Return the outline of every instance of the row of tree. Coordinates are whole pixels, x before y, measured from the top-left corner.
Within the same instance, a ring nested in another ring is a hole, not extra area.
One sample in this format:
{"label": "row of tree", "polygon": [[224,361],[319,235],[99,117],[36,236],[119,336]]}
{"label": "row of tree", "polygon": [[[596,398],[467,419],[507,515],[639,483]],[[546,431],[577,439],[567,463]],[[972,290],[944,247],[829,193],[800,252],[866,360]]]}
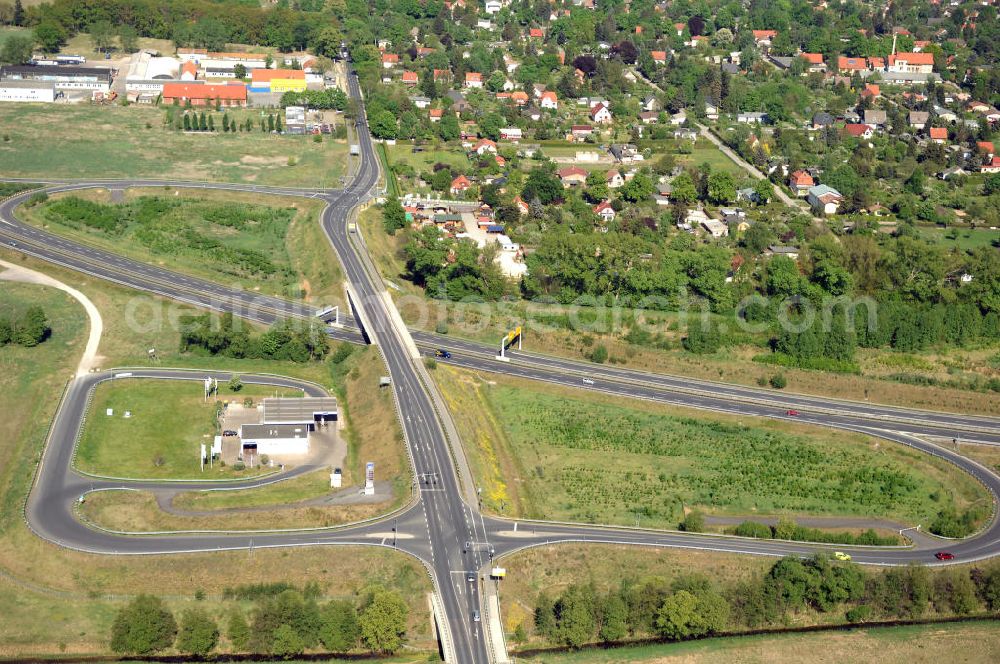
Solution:
{"label": "row of tree", "polygon": [[[224,625],[229,652],[263,654],[289,658],[317,648],[342,653],[363,649],[380,654],[392,654],[405,644],[408,606],[399,593],[378,586],[366,591],[358,603],[352,600],[333,600],[320,605],[314,593],[304,593],[291,588],[258,597],[249,617],[239,608],[231,608]],[[146,656],[172,648],[185,653],[205,658],[220,646],[221,626],[210,613],[199,607],[183,610],[179,622],[159,597],[140,595],[119,610],[112,624],[110,646],[115,653]]]}
{"label": "row of tree", "polygon": [[0,347],[11,344],[29,347],[33,347],[43,342],[50,336],[51,332],[47,317],[43,309],[37,306],[31,306],[19,314],[0,317]]}
{"label": "row of tree", "polygon": [[324,359],[329,350],[329,338],[322,327],[316,324],[305,324],[289,320],[278,321],[268,331],[261,334],[253,334],[248,326],[237,319],[230,313],[225,313],[216,319],[209,314],[189,315],[181,318],[180,351],[198,354],[220,355],[225,357],[283,360],[302,362]]}
{"label": "row of tree", "polygon": [[[654,636],[670,640],[679,640],[717,633],[786,625],[793,619],[800,625],[804,620],[827,623],[832,619],[817,615],[841,611],[848,622],[859,623],[869,620],[918,619],[933,611],[941,615],[967,615],[979,611],[1000,612],[1000,567],[962,569],[956,568],[931,572],[927,567],[914,566],[866,572],[858,565],[834,561],[821,553],[810,559],[785,558],[775,563],[763,576],[733,583],[721,583],[696,574],[683,574],[670,583],[662,578],[626,579],[618,589],[602,594],[591,584],[572,584],[556,597],[543,591],[537,599],[534,614],[534,633],[550,642],[575,648],[596,641],[611,642]],[[519,625],[514,634],[515,640],[524,641],[528,636],[526,627]]]}

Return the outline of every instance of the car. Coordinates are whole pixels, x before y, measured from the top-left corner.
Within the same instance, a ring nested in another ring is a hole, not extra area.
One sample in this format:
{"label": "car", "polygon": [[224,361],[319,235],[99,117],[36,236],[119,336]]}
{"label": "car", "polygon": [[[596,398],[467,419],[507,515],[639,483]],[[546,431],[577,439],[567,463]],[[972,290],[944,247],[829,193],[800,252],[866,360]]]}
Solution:
{"label": "car", "polygon": [[17,247],[17,245],[16,241],[9,241],[9,245],[13,247]]}
{"label": "car", "polygon": [[231,430],[225,430],[222,435],[225,437],[234,437],[238,436],[238,435],[237,431]]}
{"label": "car", "polygon": [[584,378],[583,381],[584,384],[590,385],[594,385],[594,383],[593,379],[588,378]]}
{"label": "car", "polygon": [[837,551],[833,553],[835,559],[843,561],[849,561],[852,559],[850,555],[846,553]]}
{"label": "car", "polygon": [[798,411],[793,409],[790,409],[786,411],[786,415],[789,416],[799,416],[799,412]]}
{"label": "car", "polygon": [[441,358],[448,359],[452,357],[452,355],[449,351],[442,349],[437,349],[435,352],[435,356]]}
{"label": "car", "polygon": [[952,560],[956,557],[952,553],[945,551],[942,551],[935,553],[935,557],[939,560]]}
{"label": "car", "polygon": [[472,618],[474,622],[478,623],[481,619],[480,613],[478,610],[474,610],[472,614]]}
{"label": "car", "polygon": [[476,573],[474,572],[468,572],[467,575],[467,582],[471,583],[475,582],[476,578]]}

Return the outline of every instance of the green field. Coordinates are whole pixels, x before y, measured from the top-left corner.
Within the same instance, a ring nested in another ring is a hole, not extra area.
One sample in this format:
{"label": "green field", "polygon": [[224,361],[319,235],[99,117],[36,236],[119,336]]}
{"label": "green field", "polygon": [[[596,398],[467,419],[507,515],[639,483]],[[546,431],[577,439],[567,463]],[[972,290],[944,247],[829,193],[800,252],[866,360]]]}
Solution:
{"label": "green field", "polygon": [[961,662],[965,664],[987,664],[1000,659],[1000,630],[994,621],[969,623],[945,623],[911,626],[868,628],[807,634],[791,634],[717,638],[681,643],[579,651],[571,653],[547,654],[522,658],[533,664],[618,664],[662,663],[705,664],[720,662],[735,664],[817,664],[836,663],[841,664],[906,662],[910,664],[938,664],[942,662]]}
{"label": "green field", "polygon": [[[199,460],[199,446],[203,443],[210,445],[217,432],[215,421],[215,399],[205,402],[200,381],[127,380],[103,383],[96,388],[86,423],[76,451],[76,467],[83,471],[100,475],[133,478],[163,478],[232,479],[262,472],[259,468],[237,471],[231,466],[216,465],[201,472]],[[225,384],[220,384],[219,400],[240,400],[263,396],[301,396],[301,391],[277,390],[263,386],[245,385],[238,395],[230,392]],[[131,418],[123,417],[125,410],[131,411]],[[111,416],[105,415],[108,408],[115,413]]]}
{"label": "green field", "polygon": [[968,251],[986,247],[995,246],[994,243],[1000,242],[1000,231],[987,228],[943,228],[935,227],[922,229],[921,236],[928,240],[945,246],[949,248],[956,248],[964,251]]}
{"label": "green field", "polygon": [[[249,133],[222,133],[222,113],[214,113],[217,132],[186,133],[165,127],[165,109],[137,106],[73,104],[0,104],[0,124],[11,140],[0,143],[0,171],[9,177],[126,178],[181,179],[302,187],[337,187],[346,161],[347,143],[326,138],[317,144],[311,136],[273,135],[261,132],[257,126]],[[240,111],[235,114],[238,121],[251,111]]]}
{"label": "green field", "polygon": [[710,417],[637,401],[604,398],[570,389],[536,385],[494,376],[488,381],[438,366],[439,383],[451,407],[468,414],[460,422],[488,506],[513,516],[658,527],[677,527],[686,509],[695,508],[719,515],[845,515],[887,518],[910,524],[926,523],[945,506],[954,503],[960,508],[985,495],[979,485],[949,465],[908,449],[868,438],[803,427],[789,427],[751,418]]}
{"label": "green field", "polygon": [[203,510],[286,505],[326,495],[330,492],[329,470],[323,469],[291,479],[271,484],[261,488],[229,491],[206,491],[181,493],[174,499],[173,506],[187,510]]}
{"label": "green field", "polygon": [[704,163],[710,164],[713,170],[727,171],[734,175],[739,186],[744,186],[740,181],[745,180],[749,181],[749,174],[725,155],[713,144],[706,139],[699,138],[690,155],[678,154],[678,162],[683,165],[691,166],[695,168],[699,167]]}
{"label": "green field", "polygon": [[106,190],[91,190],[55,197],[40,205],[19,211],[25,221],[140,261],[159,265],[228,285],[294,299],[308,299],[322,304],[342,301],[342,273],[333,251],[324,237],[317,220],[321,207],[316,201],[223,192],[192,192],[168,189],[129,189],[123,201],[114,204]]}

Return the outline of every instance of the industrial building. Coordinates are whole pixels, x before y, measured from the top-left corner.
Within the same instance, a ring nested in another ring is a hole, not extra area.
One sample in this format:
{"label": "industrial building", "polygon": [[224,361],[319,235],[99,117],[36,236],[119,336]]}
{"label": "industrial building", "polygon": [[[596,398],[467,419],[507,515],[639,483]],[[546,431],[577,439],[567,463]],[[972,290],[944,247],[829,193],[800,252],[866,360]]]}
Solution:
{"label": "industrial building", "polygon": [[55,83],[51,81],[17,80],[0,81],[0,102],[53,102],[55,98]]}
{"label": "industrial building", "polygon": [[306,90],[307,85],[304,71],[287,69],[254,69],[251,73],[250,91],[256,93],[284,93],[290,91],[301,92]]}
{"label": "industrial building", "polygon": [[247,99],[247,88],[242,84],[207,84],[196,81],[190,82],[165,82],[162,93],[162,103],[171,104],[176,101],[181,104],[190,102],[192,106],[209,106],[217,103],[224,107],[241,107],[246,105]]}
{"label": "industrial building", "polygon": [[53,82],[56,91],[89,91],[103,93],[109,93],[113,75],[112,69],[107,68],[52,65],[6,65],[0,68],[0,81],[36,81]]}
{"label": "industrial building", "polygon": [[338,420],[338,409],[336,397],[308,397],[306,398],[268,398],[263,400],[260,408],[261,418],[260,423],[241,424],[239,433],[244,458],[263,454],[280,456],[287,455],[300,455],[309,453],[310,434],[319,426]]}
{"label": "industrial building", "polygon": [[170,57],[155,57],[146,52],[139,52],[132,56],[128,72],[126,76],[126,93],[157,95],[161,94],[165,83],[175,80],[181,64],[178,59]]}

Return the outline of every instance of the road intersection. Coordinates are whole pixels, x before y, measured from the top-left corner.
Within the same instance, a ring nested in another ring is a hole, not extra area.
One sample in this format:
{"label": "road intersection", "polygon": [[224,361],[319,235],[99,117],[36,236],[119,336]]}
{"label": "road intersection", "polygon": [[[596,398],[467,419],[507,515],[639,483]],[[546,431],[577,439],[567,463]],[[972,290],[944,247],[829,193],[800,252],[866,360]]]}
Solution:
{"label": "road intersection", "polygon": [[[1000,477],[969,459],[915,436],[972,439],[1000,445],[1000,419],[912,410],[799,395],[781,395],[765,390],[593,365],[534,354],[511,352],[511,362],[495,361],[495,347],[405,330],[384,291],[384,286],[346,227],[355,208],[367,200],[379,179],[378,164],[361,103],[356,129],[362,158],[351,182],[341,190],[314,190],[146,180],[125,181],[49,182],[47,192],[103,187],[160,186],[210,188],[316,198],[327,203],[320,221],[344,268],[355,310],[368,338],[379,346],[389,373],[415,476],[412,501],[398,513],[369,522],[331,529],[233,533],[191,532],[136,536],[105,531],[82,524],[74,517],[73,504],[88,491],[125,488],[154,489],[162,483],[100,479],[85,476],[72,469],[72,455],[94,388],[103,381],[144,377],[165,380],[201,380],[206,374],[227,381],[228,373],[156,369],[132,369],[83,375],[69,385],[58,410],[26,509],[27,524],[41,537],[66,547],[103,554],[151,554],[255,548],[350,544],[394,547],[422,560],[434,580],[441,611],[442,646],[449,662],[489,662],[491,652],[471,615],[482,608],[478,585],[464,582],[468,570],[486,570],[492,559],[523,548],[563,542],[603,542],[732,552],[759,555],[806,555],[829,548],[822,545],[589,525],[514,521],[485,516],[469,497],[472,479],[456,472],[455,457],[461,455],[460,442],[447,435],[415,347],[424,352],[447,343],[454,365],[631,397],[750,416],[787,418],[787,408],[799,409],[798,421],[873,435],[910,446],[952,462],[987,486],[995,505],[1000,495]],[[31,194],[25,192],[0,203],[0,240],[29,255],[132,288],[268,324],[284,317],[313,318],[314,310],[302,304],[225,287],[85,246],[17,221],[15,211]],[[857,562],[877,564],[935,563],[932,549],[913,547],[837,547],[849,551]],[[1000,554],[1000,523],[995,518],[977,536],[947,545],[960,563]],[[322,388],[291,379],[241,375],[243,382],[298,387],[313,395]],[[347,315],[344,329],[330,329],[331,336],[343,341],[362,342],[358,321]],[[356,77],[350,76],[351,96],[361,99]],[[274,478],[241,482],[234,486],[254,487]]]}

